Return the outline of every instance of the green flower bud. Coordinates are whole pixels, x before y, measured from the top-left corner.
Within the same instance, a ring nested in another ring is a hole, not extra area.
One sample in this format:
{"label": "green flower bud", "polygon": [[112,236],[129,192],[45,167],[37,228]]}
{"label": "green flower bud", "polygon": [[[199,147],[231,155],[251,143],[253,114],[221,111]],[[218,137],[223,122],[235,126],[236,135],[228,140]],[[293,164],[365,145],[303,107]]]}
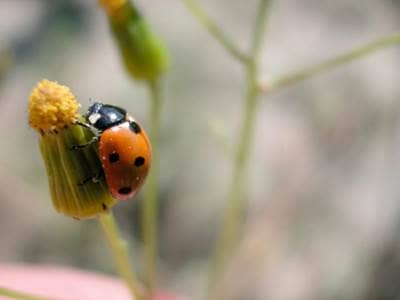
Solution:
{"label": "green flower bud", "polygon": [[104,178],[99,178],[99,182],[89,181],[82,183],[85,179],[90,178],[101,171],[101,165],[95,145],[91,145],[83,149],[73,150],[73,146],[87,143],[94,136],[91,131],[79,125],[75,125],[76,121],[82,118],[78,113],[79,105],[74,96],[67,87],[47,80],[42,80],[31,92],[28,109],[30,126],[40,132],[40,149],[46,167],[51,197],[54,206],[58,212],[78,219],[94,217],[106,211],[114,205],[115,201],[110,195]]}
{"label": "green flower bud", "polygon": [[157,80],[164,71],[168,68],[169,60],[167,49],[150,28],[143,17],[136,8],[128,0],[99,0],[100,4],[104,7],[108,15],[111,29],[116,40],[125,66],[130,75],[137,79],[152,81]]}

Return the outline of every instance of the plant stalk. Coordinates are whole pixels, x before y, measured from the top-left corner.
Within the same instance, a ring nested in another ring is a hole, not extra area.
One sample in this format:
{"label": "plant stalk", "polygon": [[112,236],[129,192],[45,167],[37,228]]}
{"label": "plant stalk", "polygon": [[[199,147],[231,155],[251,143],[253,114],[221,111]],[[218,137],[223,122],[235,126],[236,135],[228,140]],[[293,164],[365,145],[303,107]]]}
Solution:
{"label": "plant stalk", "polygon": [[127,243],[121,236],[119,229],[112,212],[100,215],[99,220],[102,227],[104,233],[110,246],[117,269],[122,278],[124,279],[129,289],[133,299],[138,300],[144,299],[144,292],[142,287],[139,283],[131,265],[128,252],[128,247]]}
{"label": "plant stalk", "polygon": [[237,60],[242,63],[247,63],[248,58],[231,40],[221,29],[204,11],[198,4],[195,0],[184,0],[186,5],[192,13],[198,20],[217,41],[225,48],[227,52],[231,55]]}
{"label": "plant stalk", "polygon": [[253,138],[254,130],[256,119],[256,114],[259,101],[259,95],[256,78],[257,67],[255,65],[247,69],[247,93],[242,126],[236,148],[234,159],[232,177],[228,192],[228,202],[226,206],[222,224],[216,244],[212,260],[209,278],[210,291],[213,295],[214,286],[217,282],[230,255],[240,233],[240,228],[243,222],[244,216],[244,212],[246,208],[244,196],[244,189],[246,182],[246,171]]}
{"label": "plant stalk", "polygon": [[316,64],[280,77],[274,80],[268,85],[266,85],[265,92],[270,93],[310,78],[345,64],[364,57],[379,50],[392,46],[400,44],[400,33],[396,33],[373,41],[351,50],[350,51],[330,59],[325,60]]}
{"label": "plant stalk", "polygon": [[258,87],[258,70],[260,51],[265,33],[267,14],[270,0],[261,0],[259,6],[254,30],[252,46],[250,52],[250,58],[245,65],[246,75],[246,95],[243,119],[241,128],[237,143],[231,182],[228,194],[228,202],[226,207],[222,225],[216,244],[212,261],[209,278],[208,299],[218,299],[217,290],[217,281],[221,276],[227,260],[230,258],[238,238],[243,221],[246,207],[244,193],[246,182],[246,174],[251,148],[253,142],[254,130],[257,118],[257,111],[260,101],[260,91]]}
{"label": "plant stalk", "polygon": [[160,86],[158,82],[149,82],[149,89],[151,101],[150,116],[150,129],[149,134],[152,145],[152,166],[147,181],[145,189],[144,200],[142,204],[142,221],[143,239],[145,247],[145,280],[150,294],[153,294],[156,286],[157,262],[158,250],[158,206],[159,184],[159,159],[161,111],[161,103]]}

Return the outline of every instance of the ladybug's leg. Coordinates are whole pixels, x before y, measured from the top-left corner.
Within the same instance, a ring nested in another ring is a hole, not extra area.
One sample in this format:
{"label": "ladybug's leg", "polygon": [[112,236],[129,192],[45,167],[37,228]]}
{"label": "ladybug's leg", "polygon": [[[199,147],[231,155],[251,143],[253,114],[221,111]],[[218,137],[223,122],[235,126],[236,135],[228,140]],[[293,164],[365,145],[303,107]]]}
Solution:
{"label": "ladybug's leg", "polygon": [[[79,149],[84,148],[98,141],[99,139],[99,137],[97,135],[87,142],[87,143],[79,145],[75,145],[71,147],[71,150],[75,150]],[[87,123],[82,122],[78,120],[77,120],[73,123],[76,125],[78,125],[86,128],[90,130],[95,133],[99,132],[98,131],[96,128],[91,125]]]}
{"label": "ladybug's leg", "polygon": [[84,127],[93,131],[96,131],[96,129],[91,125],[87,123],[82,122],[78,120],[77,120],[73,123],[76,125],[78,125]]}
{"label": "ladybug's leg", "polygon": [[93,138],[86,143],[78,145],[73,145],[71,148],[71,150],[75,150],[84,148],[91,145],[92,144],[98,141],[99,139],[99,137],[98,136],[94,136]]}
{"label": "ladybug's leg", "polygon": [[78,186],[82,186],[89,182],[98,183],[99,183],[102,178],[104,177],[104,172],[102,168],[99,172],[94,175],[87,178],[86,178],[80,182],[78,182]]}

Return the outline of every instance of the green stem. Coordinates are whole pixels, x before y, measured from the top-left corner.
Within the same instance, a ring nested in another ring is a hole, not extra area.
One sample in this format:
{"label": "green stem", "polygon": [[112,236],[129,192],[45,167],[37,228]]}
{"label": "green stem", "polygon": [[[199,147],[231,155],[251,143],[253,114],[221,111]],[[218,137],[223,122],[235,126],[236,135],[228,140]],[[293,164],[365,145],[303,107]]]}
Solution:
{"label": "green stem", "polygon": [[[228,194],[228,202],[224,212],[223,222],[217,240],[213,256],[209,278],[209,284],[210,294],[214,294],[214,289],[218,278],[219,278],[236,242],[243,219],[243,214],[245,209],[244,196],[244,190],[247,164],[253,137],[254,128],[256,120],[256,113],[259,101],[259,96],[256,78],[257,69],[255,66],[247,70],[247,92],[242,128],[238,137],[238,142],[234,159],[233,172]],[[209,297],[213,299],[214,295]]]}
{"label": "green stem", "polygon": [[318,63],[304,69],[290,73],[272,81],[264,90],[268,93],[278,90],[297,83],[304,80],[308,79],[325,71],[327,71],[361,58],[367,55],[387,47],[400,44],[400,33],[397,33],[375,40],[341,55],[335,57]]}
{"label": "green stem", "polygon": [[245,54],[241,52],[238,48],[230,39],[219,27],[204,11],[197,3],[195,0],[184,0],[187,6],[192,13],[198,20],[219,43],[235,58],[242,63],[246,63],[248,58]]}
{"label": "green stem", "polygon": [[143,291],[141,286],[138,282],[136,275],[131,267],[131,263],[129,257],[127,243],[121,236],[118,226],[111,211],[107,214],[103,214],[99,217],[99,221],[110,246],[118,271],[121,276],[126,282],[132,295],[132,299],[140,300],[143,299]]}
{"label": "green stem", "polygon": [[143,239],[145,247],[145,279],[151,295],[156,287],[156,281],[157,243],[158,231],[157,233],[158,221],[158,205],[159,183],[159,163],[160,133],[161,111],[161,104],[160,85],[156,82],[149,82],[149,89],[151,98],[150,121],[150,129],[149,134],[152,145],[152,165],[150,173],[147,180],[144,197],[144,201],[142,204],[142,221]]}
{"label": "green stem", "polygon": [[231,255],[238,238],[240,229],[243,221],[245,206],[244,188],[246,184],[246,171],[253,141],[253,137],[257,114],[257,109],[260,101],[260,91],[258,87],[258,75],[259,55],[265,31],[269,0],[261,0],[258,10],[258,14],[256,20],[250,58],[246,65],[246,75],[247,87],[244,111],[243,122],[238,139],[234,161],[232,178],[228,195],[228,201],[222,225],[216,245],[210,271],[208,297],[210,299],[218,299],[217,290],[217,281],[223,271],[225,265],[227,260]]}
{"label": "green stem", "polygon": [[[266,31],[267,15],[269,9],[270,1],[268,0],[261,0],[257,11],[257,15],[254,29],[252,46],[250,56],[253,60],[257,60],[258,63],[259,55]],[[250,68],[250,64],[248,63],[247,67]]]}
{"label": "green stem", "polygon": [[50,298],[48,298],[37,296],[32,295],[17,291],[6,288],[0,287],[0,296],[4,296],[12,299],[21,300],[50,300]]}

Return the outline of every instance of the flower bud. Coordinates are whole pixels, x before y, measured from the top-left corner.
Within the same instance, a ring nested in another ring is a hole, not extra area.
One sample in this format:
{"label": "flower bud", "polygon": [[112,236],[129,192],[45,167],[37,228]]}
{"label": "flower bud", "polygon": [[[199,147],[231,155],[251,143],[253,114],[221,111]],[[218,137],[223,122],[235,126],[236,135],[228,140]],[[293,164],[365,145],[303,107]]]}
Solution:
{"label": "flower bud", "polygon": [[28,108],[30,126],[40,132],[40,148],[47,172],[50,192],[53,204],[57,211],[64,214],[78,219],[94,217],[106,211],[114,205],[115,201],[110,195],[104,178],[99,178],[99,183],[87,179],[102,171],[95,144],[75,151],[72,146],[86,144],[95,135],[88,129],[76,124],[76,120],[84,120],[78,113],[79,105],[69,88],[48,80],[42,80],[31,92]]}
{"label": "flower bud", "polygon": [[98,0],[107,13],[111,29],[119,48],[125,67],[130,75],[137,79],[152,81],[157,80],[160,76],[168,67],[169,61],[167,49],[150,28],[143,17],[134,5],[127,0]]}

